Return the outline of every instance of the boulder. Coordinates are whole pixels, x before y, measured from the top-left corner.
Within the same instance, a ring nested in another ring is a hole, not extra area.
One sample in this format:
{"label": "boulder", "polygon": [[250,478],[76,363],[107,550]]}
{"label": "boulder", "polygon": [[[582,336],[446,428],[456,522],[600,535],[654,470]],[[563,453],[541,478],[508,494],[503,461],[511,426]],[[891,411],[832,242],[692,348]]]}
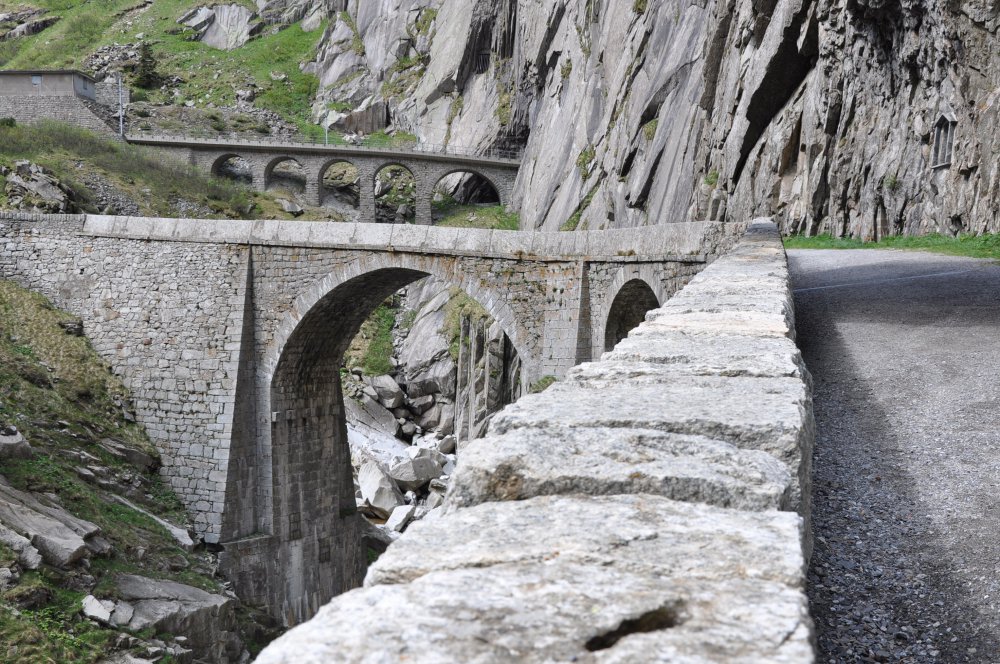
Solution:
{"label": "boulder", "polygon": [[386,523],[384,528],[397,532],[402,532],[414,516],[416,509],[415,505],[402,505],[395,508]]}
{"label": "boulder", "polygon": [[30,458],[33,453],[31,446],[21,433],[13,426],[7,426],[0,429],[0,460],[16,458]]}
{"label": "boulder", "polygon": [[257,15],[249,8],[236,4],[222,4],[209,7],[200,7],[185,14],[177,22],[198,31],[198,40],[211,47],[223,50],[233,50],[245,44],[253,37],[260,33],[264,27],[263,23],[257,20]]}
{"label": "boulder", "polygon": [[378,401],[387,409],[396,409],[403,405],[405,396],[401,388],[391,376],[385,375],[372,378],[370,384],[377,396]]}
{"label": "boulder", "polygon": [[410,408],[416,415],[422,415],[435,404],[435,398],[433,394],[429,394],[410,400]]}
{"label": "boulder", "polygon": [[[185,636],[201,658],[213,661],[228,661],[239,657],[242,646],[234,632],[237,625],[236,610],[237,600],[172,581],[157,580],[135,575],[121,574],[114,578],[118,596],[132,607],[132,615],[124,627],[133,631],[151,629],[158,633],[166,633]],[[118,612],[116,606],[112,620]]]}
{"label": "boulder", "polygon": [[408,451],[408,458],[397,463],[390,469],[389,474],[403,490],[418,490],[432,480],[440,477],[443,473],[442,455],[433,450],[423,448],[411,447]]}
{"label": "boulder", "polygon": [[112,438],[105,438],[98,444],[104,449],[116,457],[123,458],[131,464],[147,472],[154,472],[158,470],[161,464],[159,459],[155,456],[144,451],[136,448],[120,440]]}
{"label": "boulder", "polygon": [[295,203],[286,199],[279,199],[281,198],[275,200],[281,207],[283,211],[296,217],[300,216],[304,213],[304,209],[302,207]]}
{"label": "boulder", "polygon": [[404,497],[390,475],[384,472],[379,463],[367,462],[362,465],[358,475],[358,481],[362,499],[369,512],[374,516],[381,518],[388,518],[397,506],[404,504]]}
{"label": "boulder", "polygon": [[115,610],[115,602],[108,600],[100,600],[92,595],[88,595],[82,599],[81,611],[85,617],[103,624],[110,624],[112,612]]}
{"label": "boulder", "polygon": [[17,556],[18,562],[22,568],[31,570],[38,569],[42,562],[42,557],[38,551],[31,543],[28,539],[0,524],[0,543],[6,546],[14,552]]}
{"label": "boulder", "polygon": [[0,524],[29,540],[34,548],[38,550],[46,563],[65,569],[90,553],[85,540],[100,533],[100,528],[92,523],[76,518],[47,498],[17,490],[0,482]]}

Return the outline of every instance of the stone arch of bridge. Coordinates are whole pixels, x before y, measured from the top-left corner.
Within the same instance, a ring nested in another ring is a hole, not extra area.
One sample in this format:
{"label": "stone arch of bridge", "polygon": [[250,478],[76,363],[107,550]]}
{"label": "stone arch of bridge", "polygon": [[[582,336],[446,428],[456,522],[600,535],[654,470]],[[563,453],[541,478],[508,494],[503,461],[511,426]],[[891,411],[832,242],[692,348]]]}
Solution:
{"label": "stone arch of bridge", "polygon": [[617,271],[607,290],[601,316],[597,321],[604,321],[599,331],[600,339],[595,348],[594,358],[612,349],[633,329],[644,321],[647,312],[658,307],[666,298],[662,282],[651,265],[634,265],[624,267]]}
{"label": "stone arch of bridge", "polygon": [[493,190],[499,203],[506,206],[509,202],[504,199],[504,194],[493,178],[487,175],[483,172],[473,167],[463,166],[457,166],[436,175],[436,179],[431,184],[431,189],[432,193],[443,180],[449,176],[458,174],[467,175],[474,175],[480,178],[488,184]]}
{"label": "stone arch of bridge", "polygon": [[[356,194],[358,198],[358,202],[352,206],[358,208],[362,207],[362,201],[368,196],[374,195],[370,187],[368,192],[364,191],[366,187],[364,173],[360,165],[348,158],[342,157],[334,157],[321,162],[316,175],[316,184],[319,195],[318,202],[320,206],[324,203],[325,195],[324,184],[328,171],[335,166],[341,165],[345,165],[352,169],[357,177]],[[372,182],[372,188],[375,182]]]}
{"label": "stone arch of bridge", "polygon": [[[231,160],[236,159],[246,161],[246,159],[243,155],[233,152],[223,153],[212,161],[209,170],[210,174],[217,177],[224,177],[222,171],[225,164]],[[259,184],[252,181],[252,186],[256,186]],[[252,173],[250,177],[252,178]]]}
{"label": "stone arch of bridge", "polygon": [[304,191],[307,187],[308,181],[307,169],[304,163],[295,157],[288,155],[283,155],[272,158],[268,161],[263,172],[263,179],[260,187],[266,191],[273,183],[275,169],[279,166],[286,163],[295,164],[302,174],[303,179],[302,186]]}
{"label": "stone arch of bridge", "polygon": [[519,354],[526,352],[525,337],[504,300],[487,283],[455,266],[454,259],[404,254],[384,254],[350,263],[323,278],[297,299],[267,347],[258,372],[258,412],[267,414],[258,431],[256,495],[234,497],[234,501],[255,500],[257,505],[226,504],[226,510],[253,510],[256,520],[273,539],[276,565],[270,568],[276,577],[269,586],[282,589],[281,607],[289,625],[308,618],[331,597],[361,584],[366,566],[360,517],[357,513],[340,371],[344,352],[370,313],[393,292],[423,277],[434,276],[461,289],[479,302],[502,326]]}

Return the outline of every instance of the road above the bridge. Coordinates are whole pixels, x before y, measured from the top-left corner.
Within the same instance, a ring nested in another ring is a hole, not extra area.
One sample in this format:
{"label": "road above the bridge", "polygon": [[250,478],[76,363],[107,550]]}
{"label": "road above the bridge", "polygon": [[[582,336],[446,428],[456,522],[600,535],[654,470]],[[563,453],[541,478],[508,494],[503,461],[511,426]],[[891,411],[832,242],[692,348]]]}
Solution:
{"label": "road above the bridge", "polygon": [[799,344],[814,378],[818,434],[814,460],[814,529],[816,545],[809,576],[812,611],[817,624],[820,662],[995,662],[1000,648],[1000,396],[1000,266],[993,262],[912,252],[790,250],[789,255],[795,293]]}

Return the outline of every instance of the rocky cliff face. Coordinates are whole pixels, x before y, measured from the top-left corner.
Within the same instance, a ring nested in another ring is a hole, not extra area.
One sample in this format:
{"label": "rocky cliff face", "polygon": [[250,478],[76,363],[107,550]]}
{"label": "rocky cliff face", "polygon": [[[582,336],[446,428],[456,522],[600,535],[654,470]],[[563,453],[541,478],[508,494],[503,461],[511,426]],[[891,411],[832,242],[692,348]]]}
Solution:
{"label": "rocky cliff face", "polygon": [[417,134],[424,142],[472,147],[523,146],[526,155],[516,198],[525,227],[595,229],[710,218],[737,218],[774,213],[786,231],[847,233],[868,238],[897,233],[1000,230],[993,199],[1000,184],[995,163],[999,58],[991,47],[1000,19],[1000,4],[986,0],[674,0],[546,0],[540,1],[350,0],[332,20],[314,68],[322,82],[316,114],[373,113],[385,123]]}

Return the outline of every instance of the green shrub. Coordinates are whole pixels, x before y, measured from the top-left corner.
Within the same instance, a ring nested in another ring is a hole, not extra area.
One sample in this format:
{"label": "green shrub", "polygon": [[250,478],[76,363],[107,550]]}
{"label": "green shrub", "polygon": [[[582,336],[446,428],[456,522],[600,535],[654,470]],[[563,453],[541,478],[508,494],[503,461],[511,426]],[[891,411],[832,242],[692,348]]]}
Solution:
{"label": "green shrub", "polygon": [[634,0],[632,9],[635,13],[640,15],[645,13],[648,7],[648,0]]}
{"label": "green shrub", "polygon": [[0,127],[8,128],[12,128],[16,126],[16,120],[11,117],[7,117],[3,118],[0,118]]}

